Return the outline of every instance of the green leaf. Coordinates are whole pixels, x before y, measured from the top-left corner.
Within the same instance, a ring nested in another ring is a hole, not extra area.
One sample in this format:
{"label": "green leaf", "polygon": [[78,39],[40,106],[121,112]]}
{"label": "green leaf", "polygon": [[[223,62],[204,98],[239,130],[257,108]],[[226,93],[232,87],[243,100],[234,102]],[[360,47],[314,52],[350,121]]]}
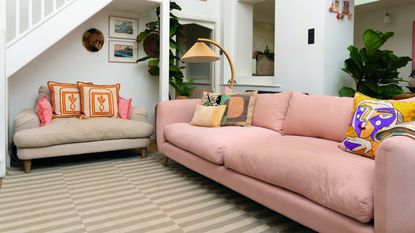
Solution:
{"label": "green leaf", "polygon": [[150,30],[146,29],[146,30],[140,33],[139,34],[136,39],[137,43],[140,43],[145,40],[145,39],[151,32]]}
{"label": "green leaf", "polygon": [[354,96],[356,92],[355,90],[349,87],[344,87],[339,90],[339,95],[342,97],[354,97]]}
{"label": "green leaf", "polygon": [[376,51],[390,38],[395,34],[393,32],[389,32],[385,33],[380,32],[369,29],[364,33],[363,38],[364,44],[368,54],[370,55],[374,53]]}
{"label": "green leaf", "polygon": [[158,66],[160,61],[160,59],[153,59],[155,60],[150,60],[148,63],[148,67]]}
{"label": "green leaf", "polygon": [[140,62],[148,60],[152,58],[151,56],[148,56],[141,58],[136,61],[136,62]]}

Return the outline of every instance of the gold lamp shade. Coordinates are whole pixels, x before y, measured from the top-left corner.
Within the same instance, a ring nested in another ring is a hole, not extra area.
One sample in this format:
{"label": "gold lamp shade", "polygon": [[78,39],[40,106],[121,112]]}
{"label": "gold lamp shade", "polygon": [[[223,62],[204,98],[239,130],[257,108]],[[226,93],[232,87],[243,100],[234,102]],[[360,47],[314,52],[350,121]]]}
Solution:
{"label": "gold lamp shade", "polygon": [[210,48],[203,42],[196,42],[183,56],[181,59],[183,62],[192,63],[204,63],[216,61],[220,59],[220,57],[214,53],[214,51]]}

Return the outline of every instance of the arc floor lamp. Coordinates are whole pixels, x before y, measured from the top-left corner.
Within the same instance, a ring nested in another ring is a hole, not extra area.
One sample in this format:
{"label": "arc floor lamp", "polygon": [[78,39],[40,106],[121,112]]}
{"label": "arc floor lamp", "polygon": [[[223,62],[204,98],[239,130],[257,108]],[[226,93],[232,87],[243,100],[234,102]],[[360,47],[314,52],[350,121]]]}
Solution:
{"label": "arc floor lamp", "polygon": [[212,49],[207,46],[207,44],[211,44],[219,48],[221,52],[225,55],[229,63],[231,70],[231,78],[229,88],[233,89],[234,84],[235,80],[234,73],[234,64],[230,57],[228,53],[221,45],[216,42],[212,40],[203,38],[199,38],[195,44],[185,53],[181,59],[183,62],[190,63],[202,63],[213,62],[219,60],[220,58]]}

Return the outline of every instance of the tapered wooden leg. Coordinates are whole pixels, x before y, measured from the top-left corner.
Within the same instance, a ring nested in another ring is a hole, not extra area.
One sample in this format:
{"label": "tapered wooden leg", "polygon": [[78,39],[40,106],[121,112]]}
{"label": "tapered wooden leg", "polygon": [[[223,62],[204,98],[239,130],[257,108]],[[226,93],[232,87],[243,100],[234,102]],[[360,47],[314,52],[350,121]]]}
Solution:
{"label": "tapered wooden leg", "polygon": [[0,177],[0,190],[2,186],[3,179],[4,178]]}
{"label": "tapered wooden leg", "polygon": [[141,148],[141,156],[142,158],[146,158],[147,152],[147,148]]}
{"label": "tapered wooden leg", "polygon": [[168,165],[168,161],[169,159],[166,155],[162,163],[164,165],[162,166],[167,166]]}
{"label": "tapered wooden leg", "polygon": [[26,173],[30,173],[31,171],[32,164],[32,160],[23,160],[23,165],[25,174]]}

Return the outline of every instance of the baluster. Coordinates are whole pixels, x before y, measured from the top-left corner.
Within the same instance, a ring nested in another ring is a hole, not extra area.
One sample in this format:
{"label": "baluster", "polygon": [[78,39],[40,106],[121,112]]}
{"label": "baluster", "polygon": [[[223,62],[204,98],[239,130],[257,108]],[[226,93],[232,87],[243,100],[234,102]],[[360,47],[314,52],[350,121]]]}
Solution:
{"label": "baluster", "polygon": [[41,0],[41,18],[42,20],[45,16],[45,0]]}
{"label": "baluster", "polygon": [[16,38],[19,34],[20,36],[20,0],[16,0],[16,23],[15,21],[16,25]]}
{"label": "baluster", "polygon": [[28,0],[28,28],[31,28],[33,23],[33,0]]}

